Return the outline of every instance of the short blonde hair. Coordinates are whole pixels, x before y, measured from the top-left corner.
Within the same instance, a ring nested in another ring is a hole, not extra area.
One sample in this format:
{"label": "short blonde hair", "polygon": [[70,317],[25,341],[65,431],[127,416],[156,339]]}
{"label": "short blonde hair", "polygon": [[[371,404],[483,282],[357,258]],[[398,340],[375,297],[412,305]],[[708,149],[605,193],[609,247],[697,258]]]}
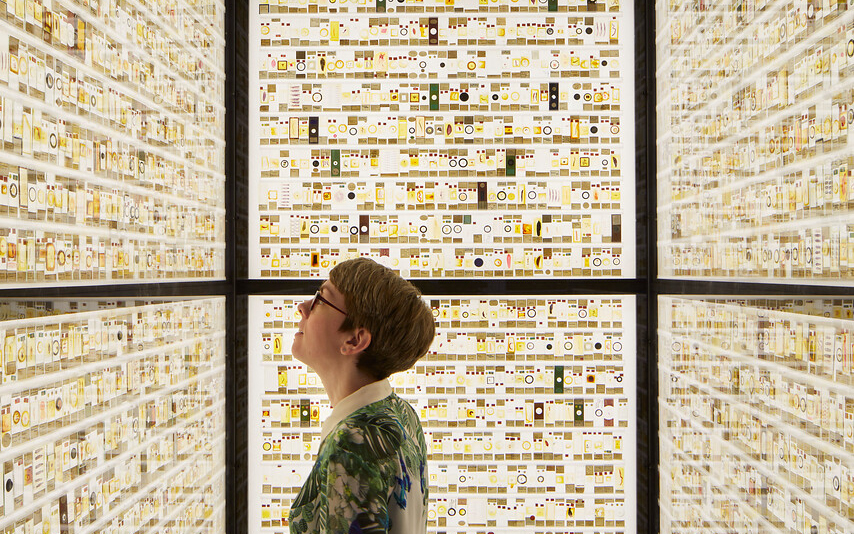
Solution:
{"label": "short blonde hair", "polygon": [[330,270],[329,279],[344,297],[348,316],[342,325],[341,331],[364,327],[371,333],[371,342],[360,357],[357,367],[378,379],[383,379],[394,373],[409,369],[427,352],[435,336],[435,325],[431,310],[423,300],[418,289],[393,271],[365,257],[344,261]]}

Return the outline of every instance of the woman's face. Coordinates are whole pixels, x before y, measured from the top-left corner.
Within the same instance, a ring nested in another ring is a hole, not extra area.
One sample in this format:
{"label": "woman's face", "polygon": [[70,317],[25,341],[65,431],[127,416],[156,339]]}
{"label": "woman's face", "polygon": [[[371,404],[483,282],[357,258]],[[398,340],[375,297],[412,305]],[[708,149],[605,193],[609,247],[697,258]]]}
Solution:
{"label": "woman's face", "polygon": [[330,281],[326,281],[319,290],[320,298],[313,298],[305,301],[298,305],[301,316],[299,327],[292,344],[292,353],[297,360],[307,365],[317,372],[322,373],[328,370],[333,370],[342,363],[341,349],[349,333],[338,330],[345,319],[346,310],[344,297]]}

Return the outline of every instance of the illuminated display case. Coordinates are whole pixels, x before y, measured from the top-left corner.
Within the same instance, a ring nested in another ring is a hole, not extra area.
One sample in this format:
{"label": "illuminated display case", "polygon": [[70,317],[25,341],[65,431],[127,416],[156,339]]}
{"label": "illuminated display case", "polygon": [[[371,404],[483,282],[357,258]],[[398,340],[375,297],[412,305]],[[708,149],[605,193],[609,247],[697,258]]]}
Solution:
{"label": "illuminated display case", "polygon": [[79,532],[225,532],[225,459],[225,299],[221,298],[147,301],[98,299],[5,302],[0,305],[0,465],[3,475],[3,498],[0,502],[0,532]]}
{"label": "illuminated display case", "polygon": [[854,531],[854,440],[854,399],[852,395],[854,242],[851,132],[854,119],[854,5],[850,1],[736,1],[726,3],[656,1],[657,161],[658,274],[665,288],[658,300],[659,470],[660,533],[732,532],[848,533]]}
{"label": "illuminated display case", "polygon": [[0,3],[0,284],[4,287],[88,285],[147,280],[191,280],[224,278],[225,237],[224,174],[224,5],[217,0],[190,3],[129,1],[83,2],[9,2]]}
{"label": "illuminated display case", "polygon": [[[440,333],[427,356],[412,370],[392,377],[392,384],[420,413],[430,447],[430,532],[636,532],[635,382],[634,355],[635,305],[634,296],[566,295],[569,279],[629,279],[635,277],[635,94],[633,10],[620,2],[484,0],[440,1],[285,1],[249,3],[249,278],[263,295],[249,295],[248,532],[286,532],[289,507],[318,453],[320,424],[330,411],[320,380],[289,355],[298,298],[342,260],[366,255],[411,280],[436,282],[424,294],[436,313]],[[483,287],[450,286],[462,279],[565,280],[542,296],[498,296]]]}
{"label": "illuminated display case", "polygon": [[101,2],[55,0],[11,1],[0,2],[0,471],[3,477],[0,524],[1,533],[218,533],[226,531],[226,333],[227,303],[221,281],[226,279],[225,80],[225,4],[219,0],[183,1],[106,0]]}
{"label": "illuminated display case", "polygon": [[758,0],[723,3],[656,1],[658,174],[659,275],[666,278],[736,280],[830,284],[850,287],[854,272],[854,243],[851,130],[854,119],[854,32],[854,3],[813,0],[790,2]]}
{"label": "illuminated display case", "polygon": [[854,526],[854,318],[853,299],[733,298],[667,297],[660,299],[659,333],[661,533],[708,531],[849,533]]}
{"label": "illuminated display case", "polygon": [[515,0],[440,2],[252,2],[250,14],[250,276],[254,279],[324,277],[338,261],[365,254],[411,278],[629,278],[634,276],[634,81],[632,12],[618,2],[522,2]]}
{"label": "illuminated display case", "polygon": [[[426,434],[430,488],[428,532],[465,533],[634,532],[637,501],[635,453],[636,427],[634,297],[578,296],[565,298],[488,296],[462,298],[426,296],[437,323],[437,336],[427,355],[412,370],[389,377],[394,390],[418,410]],[[308,298],[250,296],[249,398],[249,532],[288,533],[287,518],[290,504],[311,469],[320,443],[320,426],[331,411],[319,377],[291,357],[290,348],[300,317],[295,305]]]}

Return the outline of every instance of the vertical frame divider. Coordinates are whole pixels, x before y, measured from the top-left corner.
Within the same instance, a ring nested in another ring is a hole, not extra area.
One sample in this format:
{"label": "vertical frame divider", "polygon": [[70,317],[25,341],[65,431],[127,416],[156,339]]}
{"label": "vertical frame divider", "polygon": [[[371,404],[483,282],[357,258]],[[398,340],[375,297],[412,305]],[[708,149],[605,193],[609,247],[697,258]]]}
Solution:
{"label": "vertical frame divider", "polygon": [[226,222],[227,329],[226,400],[228,406],[226,428],[226,527],[229,534],[245,533],[247,529],[247,393],[246,384],[248,375],[247,356],[246,293],[240,291],[238,281],[247,278],[246,262],[248,254],[246,245],[248,236],[247,218],[248,156],[247,134],[248,110],[248,27],[249,5],[246,0],[225,0],[226,60]]}

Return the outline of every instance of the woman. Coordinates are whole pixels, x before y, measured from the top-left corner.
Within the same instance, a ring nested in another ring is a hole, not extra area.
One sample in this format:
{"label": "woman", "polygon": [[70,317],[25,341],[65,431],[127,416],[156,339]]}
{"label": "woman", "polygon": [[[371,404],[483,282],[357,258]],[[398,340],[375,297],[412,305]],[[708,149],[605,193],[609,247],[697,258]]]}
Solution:
{"label": "woman", "polygon": [[292,347],[294,357],[312,368],[320,377],[333,408],[332,413],[322,426],[321,442],[316,463],[292,505],[289,520],[291,534],[385,533],[416,534],[426,532],[428,494],[425,438],[419,419],[410,405],[394,394],[386,377],[393,373],[408,370],[428,350],[436,333],[432,315],[417,289],[392,271],[365,257],[343,262],[332,269],[329,277],[313,298],[299,305],[301,320]]}

